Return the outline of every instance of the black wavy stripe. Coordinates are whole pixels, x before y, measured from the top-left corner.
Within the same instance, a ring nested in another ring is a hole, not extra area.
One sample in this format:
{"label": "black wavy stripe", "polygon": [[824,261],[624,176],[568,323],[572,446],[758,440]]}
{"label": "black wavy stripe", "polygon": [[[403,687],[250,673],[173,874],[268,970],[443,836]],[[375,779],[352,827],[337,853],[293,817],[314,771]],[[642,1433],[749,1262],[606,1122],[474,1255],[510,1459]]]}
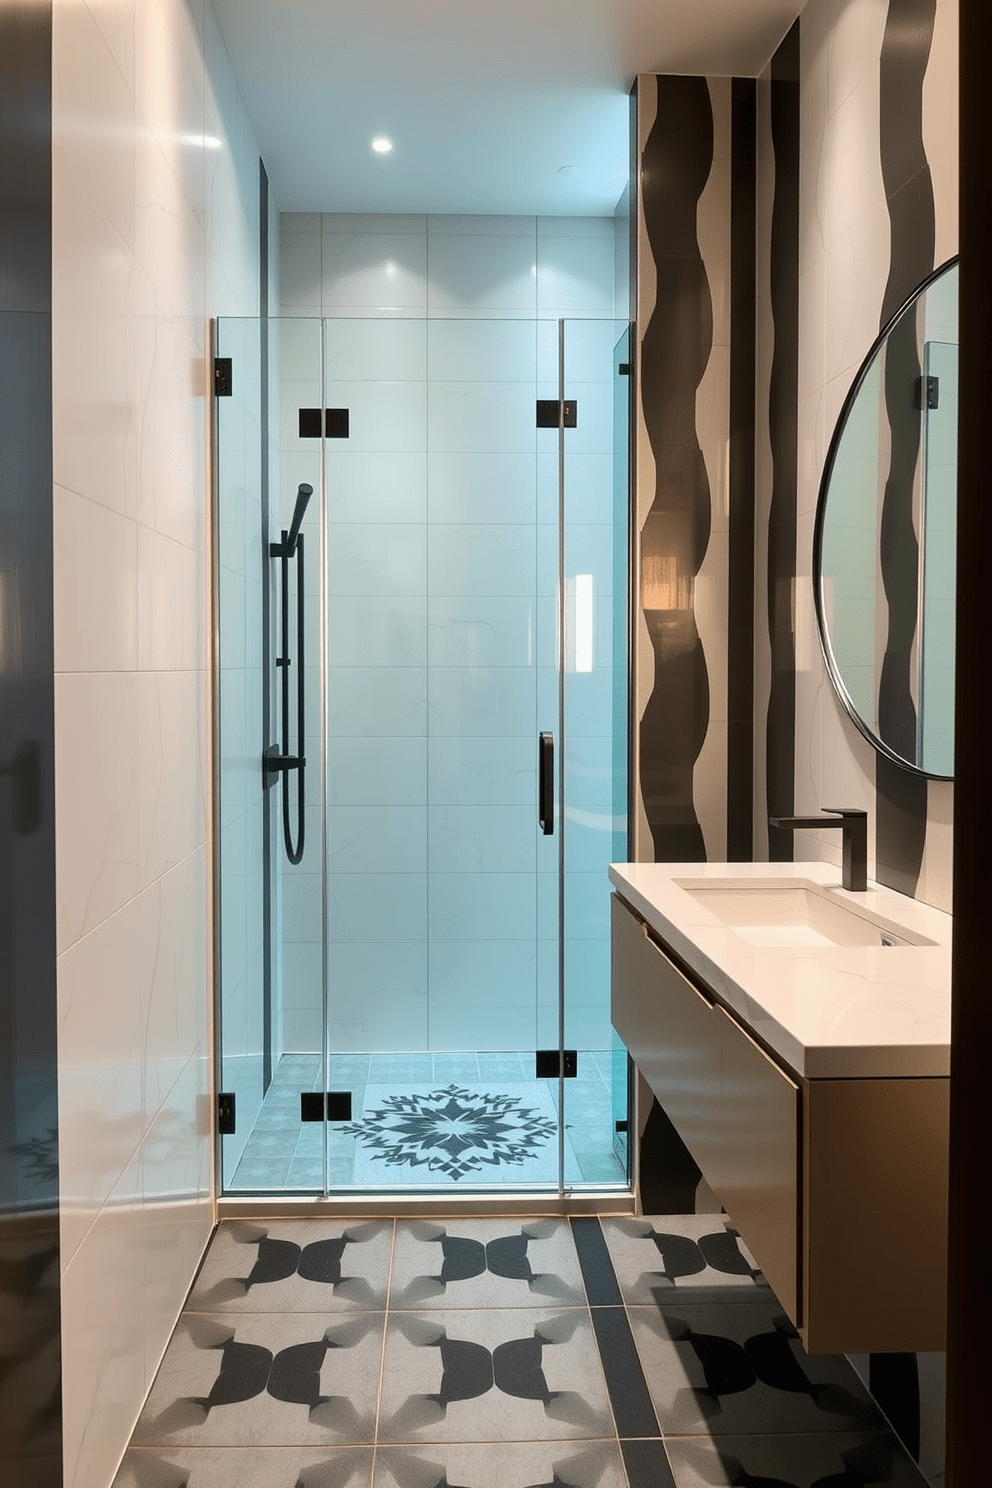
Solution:
{"label": "black wavy stripe", "polygon": [[[880,58],[880,160],[890,219],[890,267],[879,324],[884,325],[934,267],[935,212],[932,182],[923,139],[923,85],[933,37],[936,0],[891,0]],[[913,483],[920,451],[921,417],[911,398],[921,371],[913,317],[890,338],[885,371],[885,407],[892,435],[892,456],[882,506],[880,567],[888,609],[888,630],[879,688],[879,730],[881,738],[903,757],[915,759],[917,716],[910,683],[910,662],[917,621],[918,591],[918,544],[912,514]],[[890,886],[913,895],[918,887],[926,836],[927,783],[879,755],[876,766],[876,877]]]}
{"label": "black wavy stripe", "polygon": [[705,849],[693,798],[693,768],[704,741],[709,719],[709,680],[692,607],[692,585],[708,545],[711,516],[710,488],[694,419],[696,391],[706,368],[712,344],[712,302],[696,233],[697,205],[709,175],[713,157],[713,117],[708,85],[702,77],[658,77],[658,112],[642,154],[641,195],[645,224],[657,272],[657,301],[641,346],[640,382],[645,423],[656,463],[656,493],[641,534],[642,578],[663,566],[680,588],[675,607],[643,609],[655,657],[654,685],[640,724],[640,783],[657,861],[703,861]]}
{"label": "black wavy stripe", "polygon": [[[771,128],[775,170],[775,186],[772,212],[770,298],[774,329],[774,346],[770,377],[768,418],[772,461],[772,487],[769,514],[767,594],[771,675],[766,727],[766,785],[768,814],[787,815],[793,811],[795,792],[795,652],[792,617],[797,537],[799,284],[799,157],[800,153],[799,24],[797,20],[777,50],[771,65]],[[793,833],[769,828],[769,857],[776,862],[793,858]]]}

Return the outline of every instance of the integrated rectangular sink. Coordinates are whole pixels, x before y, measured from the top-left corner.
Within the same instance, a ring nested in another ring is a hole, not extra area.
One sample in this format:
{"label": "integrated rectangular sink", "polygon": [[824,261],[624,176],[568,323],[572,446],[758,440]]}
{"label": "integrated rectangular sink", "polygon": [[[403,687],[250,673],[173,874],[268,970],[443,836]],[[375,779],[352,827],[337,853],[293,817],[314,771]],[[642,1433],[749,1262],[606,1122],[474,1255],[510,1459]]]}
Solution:
{"label": "integrated rectangular sink", "polygon": [[749,943],[757,946],[790,948],[844,946],[928,946],[936,943],[889,920],[838,898],[828,889],[807,880],[756,879],[673,879],[675,884]]}

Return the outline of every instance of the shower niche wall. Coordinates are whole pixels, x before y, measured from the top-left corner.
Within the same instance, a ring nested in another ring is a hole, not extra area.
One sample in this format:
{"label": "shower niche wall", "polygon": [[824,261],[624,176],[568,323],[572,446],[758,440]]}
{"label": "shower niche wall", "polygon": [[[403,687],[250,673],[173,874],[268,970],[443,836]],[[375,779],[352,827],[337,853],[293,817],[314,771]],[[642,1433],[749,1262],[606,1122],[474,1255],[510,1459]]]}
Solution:
{"label": "shower niche wall", "polygon": [[627,1060],[610,1027],[607,863],[627,858],[628,324],[614,320],[311,318],[217,322],[215,354],[230,361],[231,394],[216,398],[218,603],[219,1087],[228,1101],[220,1136],[223,1193],[325,1195],[444,1191],[542,1194],[626,1186]]}

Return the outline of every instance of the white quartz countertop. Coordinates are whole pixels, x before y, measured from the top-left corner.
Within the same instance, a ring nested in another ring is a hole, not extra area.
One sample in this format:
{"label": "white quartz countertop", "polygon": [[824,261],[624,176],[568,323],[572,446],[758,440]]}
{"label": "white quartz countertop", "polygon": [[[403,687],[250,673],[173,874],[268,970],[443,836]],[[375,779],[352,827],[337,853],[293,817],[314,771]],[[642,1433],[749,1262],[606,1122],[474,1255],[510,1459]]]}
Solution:
{"label": "white quartz countertop", "polygon": [[[809,1078],[856,1078],[948,1075],[949,1067],[952,916],[870,881],[865,894],[842,890],[839,868],[826,862],[794,863],[620,864],[609,867],[610,878],[618,892],[692,971],[797,1074]],[[755,946],[680,887],[677,882],[732,879],[804,881],[836,890],[837,897],[935,943],[927,946]]]}

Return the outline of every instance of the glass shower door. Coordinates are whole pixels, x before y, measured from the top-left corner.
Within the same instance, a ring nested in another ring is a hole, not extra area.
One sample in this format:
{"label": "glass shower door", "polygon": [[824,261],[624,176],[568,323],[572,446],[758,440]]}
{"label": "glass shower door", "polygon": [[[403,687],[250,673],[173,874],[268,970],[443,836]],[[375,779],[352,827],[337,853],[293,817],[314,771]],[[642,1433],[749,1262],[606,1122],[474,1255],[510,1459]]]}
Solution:
{"label": "glass shower door", "polygon": [[[609,1020],[606,863],[625,854],[626,720],[615,704],[616,668],[626,666],[626,423],[614,420],[616,322],[377,319],[220,322],[217,352],[232,356],[234,399],[218,403],[218,491],[221,875],[221,1089],[236,1095],[236,1130],[221,1138],[226,1193],[554,1192],[626,1181],[610,1097],[614,1065],[625,1089],[625,1056],[613,1052]],[[546,832],[539,822],[538,736],[553,741],[545,762]],[[560,427],[561,391],[578,408],[574,427]],[[295,717],[300,677],[306,693],[302,728]]]}
{"label": "glass shower door", "polygon": [[575,1078],[562,1083],[567,1177],[571,1187],[626,1183],[627,1058],[613,1031],[610,1013],[610,863],[627,859],[627,647],[629,328],[625,322],[585,319],[561,323],[561,380],[575,423],[561,431],[559,532],[561,553],[560,598],[564,645],[561,659],[562,823],[560,843],[560,924],[565,1048],[576,1050]]}

